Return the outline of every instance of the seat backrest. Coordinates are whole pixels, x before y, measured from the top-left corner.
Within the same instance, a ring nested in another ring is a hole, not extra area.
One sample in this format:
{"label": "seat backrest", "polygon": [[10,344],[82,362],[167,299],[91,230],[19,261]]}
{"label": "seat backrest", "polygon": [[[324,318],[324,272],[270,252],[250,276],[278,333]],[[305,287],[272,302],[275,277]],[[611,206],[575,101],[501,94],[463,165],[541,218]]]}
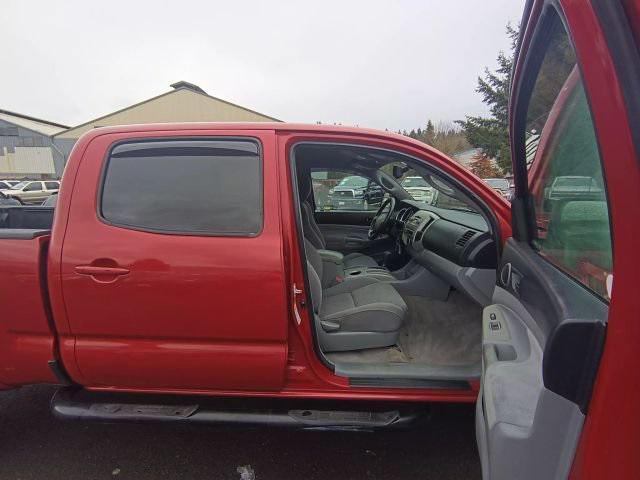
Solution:
{"label": "seat backrest", "polygon": [[326,244],[323,235],[315,220],[313,209],[310,199],[313,190],[312,187],[312,183],[308,172],[303,172],[299,175],[298,182],[298,186],[300,198],[302,220],[303,224],[303,231],[305,238],[309,240],[317,249],[326,249]]}
{"label": "seat backrest", "polygon": [[316,249],[309,240],[305,239],[305,250],[307,261],[307,269],[313,307],[315,314],[319,313],[320,308],[322,301],[322,284],[321,280],[323,273],[323,263],[321,258]]}
{"label": "seat backrest", "polygon": [[326,249],[326,242],[315,220],[312,207],[308,201],[303,201],[301,205],[303,225],[303,231],[306,238],[318,249]]}

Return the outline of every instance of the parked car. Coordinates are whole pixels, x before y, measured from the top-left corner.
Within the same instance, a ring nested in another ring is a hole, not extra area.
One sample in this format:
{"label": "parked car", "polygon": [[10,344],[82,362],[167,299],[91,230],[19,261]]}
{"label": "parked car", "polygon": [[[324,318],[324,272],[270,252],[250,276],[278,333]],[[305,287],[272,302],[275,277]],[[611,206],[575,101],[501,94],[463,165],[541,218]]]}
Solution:
{"label": "parked car", "polygon": [[499,192],[503,197],[510,201],[512,197],[512,186],[508,180],[504,178],[487,178],[483,180],[495,190]]}
{"label": "parked car", "polygon": [[5,188],[9,188],[21,182],[19,181],[21,180],[3,179],[0,181],[1,182],[4,184],[9,185]]}
{"label": "parked car", "polygon": [[435,189],[428,184],[423,177],[417,176],[408,176],[402,180],[401,185],[415,200],[426,203],[432,203]]}
{"label": "parked car", "polygon": [[10,189],[13,185],[11,182],[3,180],[0,180],[0,191],[6,189]]}
{"label": "parked car", "polygon": [[[564,0],[527,1],[514,62],[509,104],[511,152],[517,190],[512,204],[449,157],[419,141],[391,133],[332,126],[261,123],[131,125],[91,129],[80,138],[70,154],[57,207],[0,207],[0,286],[3,313],[0,324],[0,387],[7,389],[35,383],[61,384],[50,405],[59,418],[110,421],[261,424],[314,429],[360,429],[399,428],[421,417],[429,404],[444,402],[476,403],[476,440],[484,480],[639,478],[638,427],[640,423],[638,254],[640,183],[638,121],[640,110],[639,1],[579,2]],[[386,192],[379,211],[313,211],[311,169],[353,169],[355,163]],[[552,178],[579,176],[588,171],[608,195],[546,202],[545,189]],[[403,163],[417,172],[444,197],[456,200],[436,206],[415,202],[386,167]],[[527,157],[525,133],[536,129],[541,139]],[[545,217],[547,234],[540,237],[536,220]]]}
{"label": "parked car", "polygon": [[599,200],[603,197],[604,193],[603,189],[599,186],[594,178],[589,176],[561,176],[555,178],[547,192],[547,198],[550,200],[568,200],[572,199],[583,200]]}
{"label": "parked car", "polygon": [[328,194],[327,207],[332,210],[369,210],[380,206],[384,195],[383,189],[373,181],[361,176],[354,175],[345,177],[334,187],[329,190]]}
{"label": "parked car", "polygon": [[26,204],[31,203],[40,203],[52,194],[57,193],[60,187],[60,181],[22,181],[7,189],[1,190],[6,196],[17,199]]}
{"label": "parked car", "polygon": [[0,191],[0,206],[2,206],[21,205],[22,203],[18,200],[17,199],[8,197]]}

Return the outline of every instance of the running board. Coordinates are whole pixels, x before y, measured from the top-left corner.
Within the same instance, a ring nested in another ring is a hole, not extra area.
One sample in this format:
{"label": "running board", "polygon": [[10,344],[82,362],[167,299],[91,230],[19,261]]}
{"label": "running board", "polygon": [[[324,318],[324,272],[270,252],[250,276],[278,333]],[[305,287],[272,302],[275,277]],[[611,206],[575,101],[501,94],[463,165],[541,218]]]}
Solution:
{"label": "running board", "polygon": [[105,422],[172,422],[198,424],[283,427],[315,430],[372,430],[406,428],[420,423],[428,417],[429,411],[426,406],[391,405],[378,403],[358,404],[349,401],[341,402],[297,401],[274,399],[212,399],[204,397],[174,397],[125,394],[95,393],[71,387],[63,387],[56,392],[51,402],[52,411],[55,417],[66,420],[85,420]]}

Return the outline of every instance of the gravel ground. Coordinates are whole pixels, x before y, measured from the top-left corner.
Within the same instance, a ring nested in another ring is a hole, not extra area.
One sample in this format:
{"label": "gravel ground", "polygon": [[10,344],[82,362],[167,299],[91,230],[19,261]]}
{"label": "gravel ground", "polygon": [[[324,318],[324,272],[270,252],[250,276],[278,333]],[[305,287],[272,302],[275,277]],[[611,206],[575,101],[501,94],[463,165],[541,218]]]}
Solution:
{"label": "gravel ground", "polygon": [[480,471],[474,437],[473,410],[472,406],[436,406],[429,424],[412,430],[369,433],[335,432],[311,432],[275,429],[237,429],[203,426],[112,424],[61,422],[51,416],[48,403],[55,389],[47,385],[0,393],[0,479],[152,479],[163,478],[259,480],[278,479],[414,479],[419,480],[480,479]]}

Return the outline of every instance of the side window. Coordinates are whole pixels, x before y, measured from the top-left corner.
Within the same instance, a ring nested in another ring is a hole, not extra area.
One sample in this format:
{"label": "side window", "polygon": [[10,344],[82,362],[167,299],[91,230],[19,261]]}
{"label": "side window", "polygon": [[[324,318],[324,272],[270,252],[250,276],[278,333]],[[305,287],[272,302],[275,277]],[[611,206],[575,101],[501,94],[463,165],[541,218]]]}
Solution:
{"label": "side window", "polygon": [[53,182],[44,182],[46,187],[48,190],[52,190],[59,189],[59,185],[58,182],[51,181]]}
{"label": "side window", "polygon": [[262,227],[262,170],[259,144],[254,140],[192,139],[122,143],[111,150],[104,175],[100,205],[100,214],[105,221],[123,227],[164,233],[187,234],[250,236],[258,234]]}
{"label": "side window", "polygon": [[603,298],[607,298],[607,282],[612,269],[612,252],[606,191],[594,125],[574,52],[566,32],[557,17],[551,29],[550,40],[528,105],[525,135],[526,154],[529,165],[529,189],[533,199],[536,230],[533,246],[541,256]]}
{"label": "side window", "polygon": [[42,186],[41,182],[31,182],[30,184],[25,187],[24,191],[27,192],[36,191],[40,191],[42,190]]}
{"label": "side window", "polygon": [[384,190],[374,182],[367,178],[353,173],[337,171],[313,170],[311,174],[316,211],[377,211],[381,204],[385,194]]}

